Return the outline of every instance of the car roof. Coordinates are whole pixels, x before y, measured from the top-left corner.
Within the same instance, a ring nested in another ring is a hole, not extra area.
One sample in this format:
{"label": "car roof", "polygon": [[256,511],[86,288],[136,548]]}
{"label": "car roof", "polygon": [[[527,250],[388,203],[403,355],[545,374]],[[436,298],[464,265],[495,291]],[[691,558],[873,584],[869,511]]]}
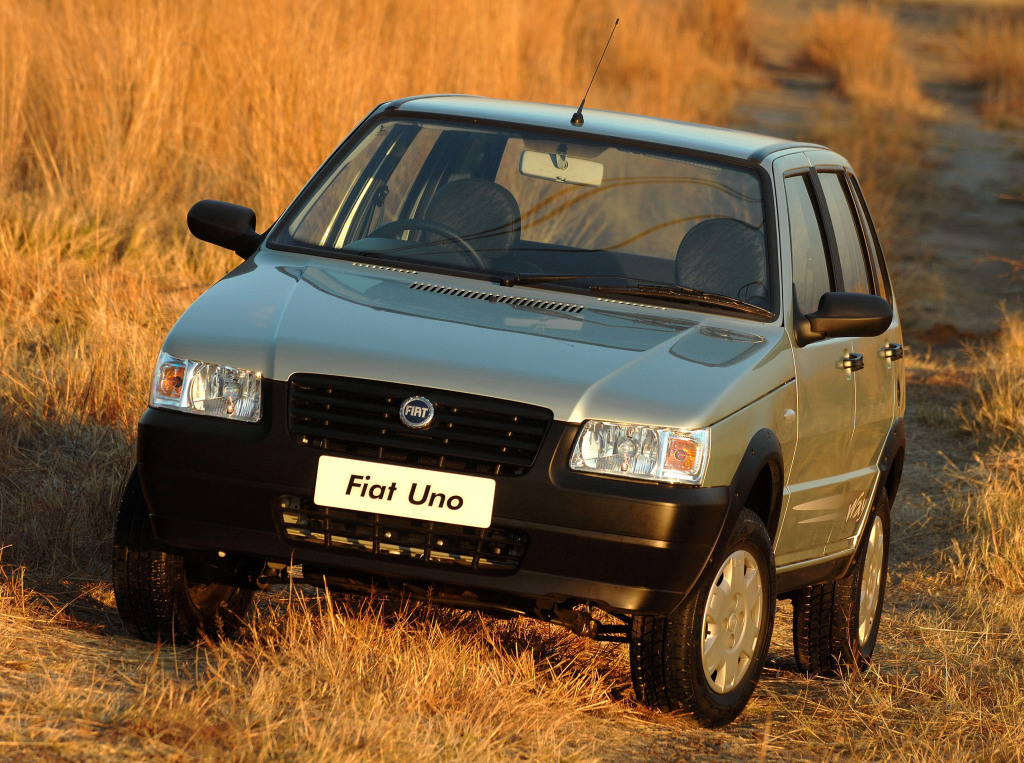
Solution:
{"label": "car roof", "polygon": [[379,109],[384,111],[505,123],[596,137],[615,138],[695,151],[748,161],[761,162],[769,155],[781,151],[823,147],[814,144],[783,139],[732,129],[587,108],[583,110],[584,124],[575,127],[569,122],[576,109],[571,106],[532,103],[463,95],[420,95],[381,104]]}

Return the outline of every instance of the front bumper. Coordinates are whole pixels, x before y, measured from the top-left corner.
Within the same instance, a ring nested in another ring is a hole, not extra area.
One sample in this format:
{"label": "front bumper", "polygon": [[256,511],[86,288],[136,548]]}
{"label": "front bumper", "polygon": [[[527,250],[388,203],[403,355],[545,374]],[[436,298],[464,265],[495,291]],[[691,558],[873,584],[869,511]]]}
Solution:
{"label": "front bumper", "polygon": [[[369,554],[357,548],[324,548],[290,538],[282,525],[282,506],[302,506],[309,512],[325,511],[312,504],[319,459],[324,451],[297,442],[288,431],[288,384],[283,382],[266,383],[263,422],[250,425],[149,408],[140,420],[138,447],[139,471],[156,538],[171,549],[221,551],[236,557],[302,566],[306,577],[354,587],[401,588],[413,593],[429,591],[436,599],[526,612],[574,601],[592,602],[614,613],[667,614],[681,602],[700,577],[728,525],[729,487],[699,488],[644,483],[573,473],[566,466],[578,426],[555,421],[548,430],[532,468],[523,476],[496,476],[492,526],[526,541],[514,569],[482,569],[436,564],[395,555]],[[361,515],[372,527],[375,515]]]}

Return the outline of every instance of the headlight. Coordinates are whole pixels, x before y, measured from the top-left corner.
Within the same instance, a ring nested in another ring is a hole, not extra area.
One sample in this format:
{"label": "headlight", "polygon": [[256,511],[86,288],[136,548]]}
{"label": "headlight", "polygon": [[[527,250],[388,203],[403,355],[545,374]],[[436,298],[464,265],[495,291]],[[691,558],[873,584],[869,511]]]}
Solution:
{"label": "headlight", "polygon": [[177,358],[163,351],[158,358],[153,379],[150,402],[152,406],[249,422],[259,421],[261,414],[261,374],[257,372],[210,363]]}
{"label": "headlight", "polygon": [[585,421],[576,439],[570,462],[570,468],[577,471],[664,482],[698,484],[702,481],[707,463],[709,440],[709,430],[687,430],[599,421]]}

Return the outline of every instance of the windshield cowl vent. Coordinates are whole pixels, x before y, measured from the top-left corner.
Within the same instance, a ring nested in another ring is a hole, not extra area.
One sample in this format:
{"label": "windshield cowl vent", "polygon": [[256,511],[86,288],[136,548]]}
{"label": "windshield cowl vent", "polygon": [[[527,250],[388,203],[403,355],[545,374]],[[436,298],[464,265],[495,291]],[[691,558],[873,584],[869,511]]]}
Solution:
{"label": "windshield cowl vent", "polygon": [[418,271],[399,267],[380,265],[375,263],[353,262],[352,265],[363,268],[401,273],[416,275]]}
{"label": "windshield cowl vent", "polygon": [[519,297],[431,284],[417,282],[410,285],[410,289],[448,296],[507,304],[512,306],[546,310],[574,314],[582,313],[584,307],[577,304],[531,298]]}
{"label": "windshield cowl vent", "polygon": [[599,301],[619,305],[637,308],[651,309],[655,310],[664,311],[668,309],[664,306],[658,305],[613,299],[602,297],[598,297]]}

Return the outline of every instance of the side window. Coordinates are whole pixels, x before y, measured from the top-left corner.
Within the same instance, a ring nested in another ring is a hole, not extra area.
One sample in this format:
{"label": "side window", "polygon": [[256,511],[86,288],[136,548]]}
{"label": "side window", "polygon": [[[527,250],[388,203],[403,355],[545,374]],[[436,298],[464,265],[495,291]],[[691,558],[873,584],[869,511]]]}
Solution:
{"label": "side window", "polygon": [[822,294],[832,290],[832,281],[821,224],[812,197],[808,178],[805,174],[786,178],[785,183],[792,248],[793,279],[800,308],[806,313],[815,312]]}
{"label": "side window", "polygon": [[849,192],[842,176],[833,172],[819,172],[819,177],[824,194],[836,239],[842,275],[843,287],[847,292],[874,293],[868,266],[865,249],[860,227],[857,223]]}
{"label": "side window", "polygon": [[891,300],[891,288],[880,244],[860,188],[856,178],[851,175],[847,175],[855,205],[859,213],[868,247],[876,272],[879,277],[879,293],[888,300]]}

